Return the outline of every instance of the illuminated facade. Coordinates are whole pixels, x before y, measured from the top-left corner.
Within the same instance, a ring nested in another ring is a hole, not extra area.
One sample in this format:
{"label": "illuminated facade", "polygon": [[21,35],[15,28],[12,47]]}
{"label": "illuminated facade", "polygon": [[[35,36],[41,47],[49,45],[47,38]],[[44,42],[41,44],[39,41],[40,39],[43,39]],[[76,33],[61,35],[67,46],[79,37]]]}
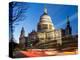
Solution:
{"label": "illuminated facade", "polygon": [[73,43],[73,45],[71,45],[71,46],[76,47],[77,45],[77,35],[74,36],[74,39],[71,32],[72,32],[72,30],[70,24],[69,18],[67,15],[67,19],[65,20],[67,20],[66,24],[66,28],[64,29],[57,29],[55,28],[53,23],[52,22],[51,17],[48,15],[47,8],[44,8],[44,12],[40,17],[40,19],[37,25],[37,31],[35,31],[35,30],[30,33],[29,34],[27,38],[28,39],[25,39],[25,35],[23,39],[21,37],[22,36],[24,35],[24,33],[23,31],[23,35],[21,35],[20,38],[20,43],[24,44],[25,46],[25,41],[23,40],[28,40],[26,42],[27,42],[27,46],[25,47],[30,48],[43,49],[56,48],[61,47],[61,46],[66,48],[68,45],[70,48],[70,44]]}

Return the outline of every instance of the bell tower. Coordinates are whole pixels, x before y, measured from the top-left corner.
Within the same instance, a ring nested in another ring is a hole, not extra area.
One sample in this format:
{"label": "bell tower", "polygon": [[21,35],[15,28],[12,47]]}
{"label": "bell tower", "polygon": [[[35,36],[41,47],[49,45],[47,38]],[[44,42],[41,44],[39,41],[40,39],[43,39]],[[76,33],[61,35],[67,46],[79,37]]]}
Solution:
{"label": "bell tower", "polygon": [[66,32],[65,34],[67,35],[71,35],[72,34],[72,30],[70,25],[69,16],[67,16],[67,25],[65,31],[66,29],[65,33]]}
{"label": "bell tower", "polygon": [[22,26],[20,37],[23,38],[25,36],[25,32],[23,27]]}
{"label": "bell tower", "polygon": [[25,31],[23,27],[22,26],[21,33],[19,39],[20,48],[21,47],[25,47]]}

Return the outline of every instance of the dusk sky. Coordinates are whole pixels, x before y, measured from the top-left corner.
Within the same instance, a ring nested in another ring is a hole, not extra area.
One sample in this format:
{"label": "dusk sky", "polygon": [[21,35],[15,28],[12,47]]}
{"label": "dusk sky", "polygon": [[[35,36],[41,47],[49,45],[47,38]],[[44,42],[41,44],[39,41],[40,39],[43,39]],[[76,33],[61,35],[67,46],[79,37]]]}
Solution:
{"label": "dusk sky", "polygon": [[44,7],[45,5],[48,11],[48,14],[51,18],[54,25],[56,29],[60,29],[61,28],[65,29],[66,25],[66,21],[67,21],[66,17],[69,16],[70,24],[70,25],[72,29],[72,34],[77,34],[78,32],[78,7],[74,5],[65,5],[51,4],[44,4],[38,3],[40,4],[36,3],[24,3],[24,4],[29,6],[28,10],[26,10],[25,15],[25,20],[18,23],[20,24],[17,26],[15,26],[14,37],[17,42],[18,42],[20,34],[22,27],[24,27],[25,32],[25,36],[29,35],[27,34],[29,33],[33,30],[36,30],[38,22],[39,22],[40,18],[40,17],[44,12]]}

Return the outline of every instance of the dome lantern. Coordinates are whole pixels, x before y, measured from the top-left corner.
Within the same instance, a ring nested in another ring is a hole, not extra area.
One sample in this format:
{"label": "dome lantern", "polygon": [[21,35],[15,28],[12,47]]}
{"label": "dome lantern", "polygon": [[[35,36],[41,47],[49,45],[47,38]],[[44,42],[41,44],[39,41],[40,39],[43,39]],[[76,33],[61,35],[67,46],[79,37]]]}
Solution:
{"label": "dome lantern", "polygon": [[44,13],[47,14],[47,8],[45,6],[44,10]]}

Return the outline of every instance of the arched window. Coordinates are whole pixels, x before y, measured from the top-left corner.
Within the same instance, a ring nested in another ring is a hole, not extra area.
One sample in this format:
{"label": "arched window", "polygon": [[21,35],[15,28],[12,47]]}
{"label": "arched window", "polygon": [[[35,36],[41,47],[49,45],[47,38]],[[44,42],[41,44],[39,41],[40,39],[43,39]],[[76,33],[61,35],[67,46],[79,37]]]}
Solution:
{"label": "arched window", "polygon": [[48,29],[48,25],[46,24],[42,24],[42,29]]}

